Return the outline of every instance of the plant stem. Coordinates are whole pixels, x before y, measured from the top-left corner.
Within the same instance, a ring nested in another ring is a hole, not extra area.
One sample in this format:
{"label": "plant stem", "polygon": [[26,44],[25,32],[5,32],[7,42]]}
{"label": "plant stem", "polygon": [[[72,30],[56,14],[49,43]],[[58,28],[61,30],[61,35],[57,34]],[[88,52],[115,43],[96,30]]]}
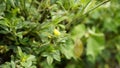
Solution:
{"label": "plant stem", "polygon": [[88,14],[90,12],[94,10],[100,6],[110,1],[111,0],[106,0],[102,2],[91,9],[85,13],[83,14]]}

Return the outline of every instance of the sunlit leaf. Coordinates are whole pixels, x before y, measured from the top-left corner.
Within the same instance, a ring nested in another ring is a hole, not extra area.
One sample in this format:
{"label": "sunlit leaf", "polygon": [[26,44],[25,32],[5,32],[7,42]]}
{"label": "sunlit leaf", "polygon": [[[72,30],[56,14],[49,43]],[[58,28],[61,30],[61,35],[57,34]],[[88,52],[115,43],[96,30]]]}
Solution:
{"label": "sunlit leaf", "polygon": [[53,58],[51,56],[47,56],[47,62],[50,66],[53,62]]}
{"label": "sunlit leaf", "polygon": [[20,47],[18,45],[17,49],[18,47],[18,52],[19,56],[21,56],[22,58],[23,54],[23,53]]}

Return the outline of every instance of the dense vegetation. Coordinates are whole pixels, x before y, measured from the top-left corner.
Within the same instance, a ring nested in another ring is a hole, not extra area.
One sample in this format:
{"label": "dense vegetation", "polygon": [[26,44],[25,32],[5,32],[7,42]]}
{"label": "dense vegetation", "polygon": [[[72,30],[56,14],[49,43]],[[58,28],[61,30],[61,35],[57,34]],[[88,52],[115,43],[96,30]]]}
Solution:
{"label": "dense vegetation", "polygon": [[120,12],[120,1],[118,0],[110,0],[112,1],[106,0],[0,0],[0,68],[120,68]]}

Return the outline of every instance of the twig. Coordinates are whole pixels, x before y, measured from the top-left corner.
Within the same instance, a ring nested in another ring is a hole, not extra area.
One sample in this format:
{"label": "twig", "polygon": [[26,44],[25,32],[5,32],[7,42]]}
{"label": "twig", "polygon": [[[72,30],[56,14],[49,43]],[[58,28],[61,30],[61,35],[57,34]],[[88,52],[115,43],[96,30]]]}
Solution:
{"label": "twig", "polygon": [[83,14],[88,14],[90,12],[94,10],[100,6],[110,1],[111,0],[107,0],[105,1],[104,1],[94,7],[85,13]]}

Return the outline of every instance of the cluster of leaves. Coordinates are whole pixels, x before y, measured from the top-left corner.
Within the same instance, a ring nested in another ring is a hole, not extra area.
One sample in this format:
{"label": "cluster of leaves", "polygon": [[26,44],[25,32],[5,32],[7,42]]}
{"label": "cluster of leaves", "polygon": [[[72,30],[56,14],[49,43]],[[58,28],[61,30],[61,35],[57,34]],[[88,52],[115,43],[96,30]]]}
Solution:
{"label": "cluster of leaves", "polygon": [[[70,36],[66,33],[65,28],[62,24],[58,24],[65,18],[62,18],[62,15],[58,13],[58,6],[56,5],[51,4],[49,0],[42,1],[32,0],[4,0],[0,2],[0,43],[0,64],[2,64],[1,67],[10,68],[21,68],[19,67],[31,68],[42,67],[46,66],[45,64],[50,65],[53,61],[54,60],[60,61],[62,56],[68,58],[69,60],[72,56],[73,58],[72,50],[73,46],[72,48],[71,46],[73,43],[72,39],[68,37]],[[47,58],[47,63],[46,61]],[[45,58],[46,56],[46,60]]]}
{"label": "cluster of leaves", "polygon": [[[120,12],[119,6],[120,8],[119,3],[117,0],[109,2],[109,0],[98,0],[100,1],[94,0],[1,0],[0,3],[0,57],[0,61],[1,67],[10,68],[41,68],[58,68],[62,66],[62,67],[71,68],[83,68],[87,66],[91,67],[92,68],[97,67],[106,68],[110,66],[114,67],[118,64],[120,64],[120,57],[119,59],[120,54],[118,54],[118,53],[120,49],[120,35],[119,37],[120,32],[119,30],[120,26],[119,19],[120,15],[116,13]],[[108,62],[112,59],[114,64],[112,65]],[[96,8],[100,6],[102,6],[95,11],[92,10],[97,9]],[[69,60],[68,62],[68,59],[72,59],[73,57],[75,60]],[[94,11],[90,14],[88,13],[92,11]],[[114,17],[114,19],[112,18],[110,17]],[[117,4],[118,2],[118,5],[114,5]],[[112,49],[113,51],[110,50]]]}

